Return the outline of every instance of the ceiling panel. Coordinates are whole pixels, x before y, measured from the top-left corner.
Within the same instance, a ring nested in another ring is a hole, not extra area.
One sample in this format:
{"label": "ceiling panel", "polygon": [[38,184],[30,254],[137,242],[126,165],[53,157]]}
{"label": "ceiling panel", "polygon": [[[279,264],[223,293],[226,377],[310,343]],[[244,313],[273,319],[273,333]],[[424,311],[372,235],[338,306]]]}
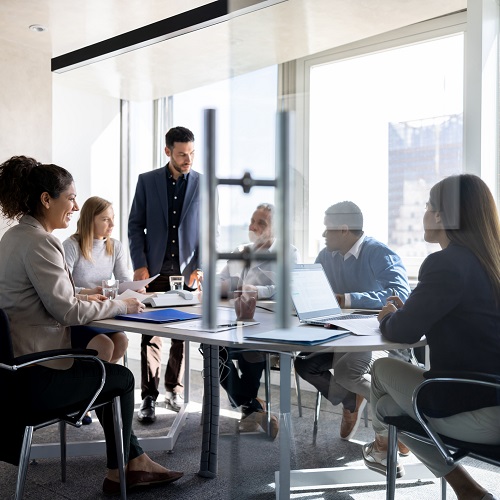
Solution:
{"label": "ceiling panel", "polygon": [[[284,62],[466,8],[467,0],[303,0],[287,0],[282,3],[141,49],[61,74],[54,74],[53,78],[59,83],[124,99],[145,100],[161,97],[271,65]],[[1,0],[0,5],[0,40],[25,46],[27,50],[40,52],[41,57],[51,58],[209,3],[205,0],[166,1],[162,0],[86,0],[80,3],[69,0]],[[43,24],[49,29],[46,33],[34,33],[27,28],[30,24]]]}

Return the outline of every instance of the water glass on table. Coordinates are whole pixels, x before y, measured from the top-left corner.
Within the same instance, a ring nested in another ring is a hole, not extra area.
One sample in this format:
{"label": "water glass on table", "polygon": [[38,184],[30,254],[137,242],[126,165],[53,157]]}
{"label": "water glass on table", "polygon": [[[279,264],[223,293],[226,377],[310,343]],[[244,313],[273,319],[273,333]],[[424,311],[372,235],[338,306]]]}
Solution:
{"label": "water glass on table", "polygon": [[111,299],[115,299],[116,297],[119,293],[119,280],[111,279],[105,279],[107,280],[102,280],[102,293],[106,298]]}

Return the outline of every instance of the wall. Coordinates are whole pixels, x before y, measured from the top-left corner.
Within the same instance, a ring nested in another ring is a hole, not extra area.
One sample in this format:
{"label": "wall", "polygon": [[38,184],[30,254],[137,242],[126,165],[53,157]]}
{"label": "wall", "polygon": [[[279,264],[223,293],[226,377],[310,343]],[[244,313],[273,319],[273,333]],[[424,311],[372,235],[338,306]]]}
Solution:
{"label": "wall", "polygon": [[[0,44],[0,71],[2,78],[0,97],[0,163],[14,155],[24,155],[31,156],[41,161],[51,161],[52,131],[51,88],[50,55],[34,51],[28,51],[22,46],[3,41]],[[0,217],[0,237],[6,229],[6,221]]]}
{"label": "wall", "polygon": [[[74,176],[77,193],[77,201],[81,207],[89,196],[100,196],[112,202],[116,210],[115,218],[116,226],[113,236],[118,239],[119,218],[118,214],[120,186],[119,180],[120,164],[120,100],[64,86],[58,80],[60,75],[54,74],[53,81],[52,115],[53,119],[53,162],[67,169]],[[75,232],[77,217],[74,217],[70,227],[66,230],[61,230],[56,233],[59,238],[64,239]]]}

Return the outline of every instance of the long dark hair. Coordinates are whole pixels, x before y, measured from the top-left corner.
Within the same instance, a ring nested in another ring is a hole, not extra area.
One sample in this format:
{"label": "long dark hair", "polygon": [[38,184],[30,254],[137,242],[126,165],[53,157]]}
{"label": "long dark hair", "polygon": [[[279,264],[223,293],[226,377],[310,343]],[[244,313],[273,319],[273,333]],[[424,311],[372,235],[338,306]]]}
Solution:
{"label": "long dark hair", "polygon": [[0,165],[0,211],[8,219],[19,220],[24,214],[36,215],[39,211],[41,204],[41,194],[46,192],[53,198],[58,198],[62,192],[66,190],[74,180],[71,174],[63,168],[53,164],[41,164],[32,158],[24,156],[14,156]]}
{"label": "long dark hair", "polygon": [[429,201],[433,209],[440,212],[442,222],[448,237],[450,241],[469,248],[476,256],[485,270],[492,283],[497,302],[500,303],[500,225],[498,211],[491,192],[488,187],[482,179],[472,174],[464,174],[445,178],[431,188]]}

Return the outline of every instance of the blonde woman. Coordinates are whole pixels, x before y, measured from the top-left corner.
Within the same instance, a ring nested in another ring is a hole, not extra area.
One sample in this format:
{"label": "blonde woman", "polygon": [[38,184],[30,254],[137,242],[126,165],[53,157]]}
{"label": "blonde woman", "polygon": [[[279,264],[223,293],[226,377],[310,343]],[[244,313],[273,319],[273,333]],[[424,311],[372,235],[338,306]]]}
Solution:
{"label": "blonde woman", "polygon": [[[63,242],[67,265],[72,274],[77,293],[88,295],[95,300],[101,300],[101,281],[113,277],[130,282],[131,278],[128,272],[127,257],[121,242],[111,237],[114,224],[114,213],[111,202],[99,197],[91,197],[82,206],[76,233]],[[84,348],[95,349],[101,359],[115,363],[123,357],[128,345],[128,340],[124,332],[118,332],[106,329],[78,326],[71,329],[71,340],[73,348]]]}

